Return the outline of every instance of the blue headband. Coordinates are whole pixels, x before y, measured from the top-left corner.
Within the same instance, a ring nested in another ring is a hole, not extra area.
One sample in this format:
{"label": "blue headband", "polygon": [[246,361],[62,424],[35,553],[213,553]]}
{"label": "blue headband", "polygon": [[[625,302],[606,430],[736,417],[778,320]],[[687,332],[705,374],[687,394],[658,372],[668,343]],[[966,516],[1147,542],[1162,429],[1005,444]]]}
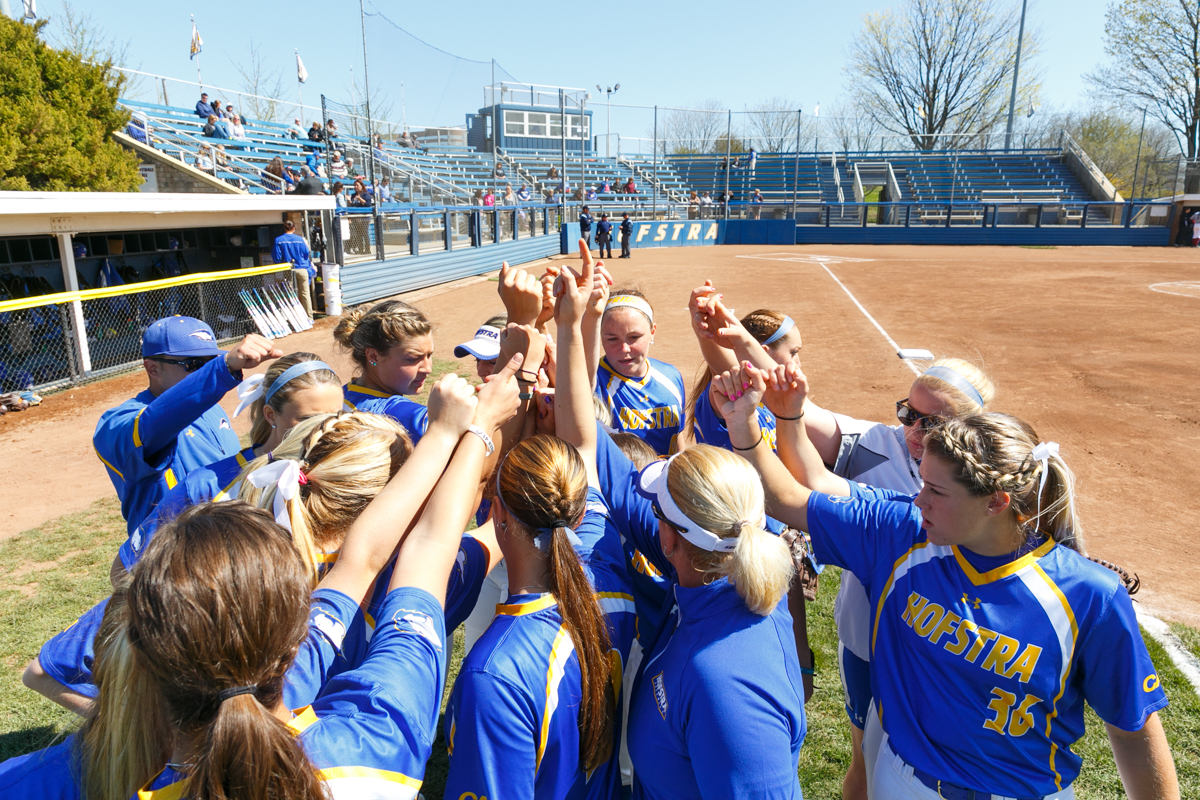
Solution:
{"label": "blue headband", "polygon": [[981,408],[986,405],[978,389],[959,372],[948,366],[938,365],[926,370],[922,375],[937,378],[957,388]]}
{"label": "blue headband", "polygon": [[788,333],[795,325],[794,321],[790,316],[786,316],[774,333],[763,342],[763,346],[768,346],[776,342]]}
{"label": "blue headband", "polygon": [[332,368],[323,361],[304,361],[291,366],[278,376],[264,395],[264,405],[269,404],[273,395],[286,384],[298,377],[317,370],[326,370],[333,372]]}

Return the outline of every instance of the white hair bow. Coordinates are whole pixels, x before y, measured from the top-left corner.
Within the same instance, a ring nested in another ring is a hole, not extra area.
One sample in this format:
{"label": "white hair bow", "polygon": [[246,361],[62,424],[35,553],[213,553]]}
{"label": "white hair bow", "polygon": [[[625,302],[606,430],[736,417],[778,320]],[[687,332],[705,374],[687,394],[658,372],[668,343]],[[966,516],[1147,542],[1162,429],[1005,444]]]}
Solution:
{"label": "white hair bow", "polygon": [[264,395],[263,385],[265,378],[265,374],[256,374],[242,381],[236,388],[239,401],[234,413],[235,418],[256,400]]}
{"label": "white hair bow", "polygon": [[251,473],[247,478],[253,486],[264,490],[274,482],[277,488],[272,507],[276,522],[291,532],[290,519],[286,505],[287,501],[298,496],[301,476],[300,463],[294,460],[284,459],[269,464]]}
{"label": "white hair bow", "polygon": [[1041,508],[1041,495],[1048,476],[1048,464],[1050,457],[1059,455],[1059,444],[1055,442],[1039,442],[1031,452],[1031,458],[1040,464],[1041,470],[1037,500],[1037,518],[1040,522]]}

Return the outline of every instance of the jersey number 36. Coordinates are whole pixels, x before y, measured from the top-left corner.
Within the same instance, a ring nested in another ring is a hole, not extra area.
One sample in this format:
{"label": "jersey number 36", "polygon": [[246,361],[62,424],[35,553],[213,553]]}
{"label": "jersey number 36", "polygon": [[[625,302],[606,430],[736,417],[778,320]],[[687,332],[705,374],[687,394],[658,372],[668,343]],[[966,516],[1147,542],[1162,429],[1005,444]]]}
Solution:
{"label": "jersey number 36", "polygon": [[1034,724],[1031,708],[1042,700],[1034,695],[1025,695],[1017,706],[1017,695],[994,687],[991,692],[994,697],[986,707],[995,713],[995,717],[984,722],[983,726],[1002,735],[1008,734],[1016,737],[1023,736]]}

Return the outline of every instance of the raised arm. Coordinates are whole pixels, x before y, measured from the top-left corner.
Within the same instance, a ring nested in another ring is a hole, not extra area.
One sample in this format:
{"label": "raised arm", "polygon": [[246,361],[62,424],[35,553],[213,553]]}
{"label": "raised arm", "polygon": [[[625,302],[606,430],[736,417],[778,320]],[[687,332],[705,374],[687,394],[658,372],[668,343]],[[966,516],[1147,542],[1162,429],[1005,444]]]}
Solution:
{"label": "raised arm", "polygon": [[713,373],[720,373],[733,368],[737,365],[737,357],[730,348],[724,346],[716,340],[716,320],[712,319],[710,305],[720,299],[722,295],[718,294],[711,280],[706,280],[703,286],[693,289],[689,298],[688,309],[693,332],[696,337],[705,361]]}
{"label": "raised arm", "polygon": [[477,403],[473,390],[467,382],[455,375],[446,375],[431,390],[429,398],[430,422],[426,431],[403,466],[353,523],[340,550],[338,560],[320,583],[321,588],[336,589],[357,602],[362,601],[379,573],[392,557],[397,546],[433,490],[475,414]]}
{"label": "raised arm", "polygon": [[[461,541],[461,537],[475,509],[462,499],[473,492],[483,472],[488,446],[483,437],[469,433],[461,441],[449,466],[441,478],[419,520],[401,547],[389,589],[411,587],[426,590],[444,606],[446,587]],[[524,360],[524,354],[515,355],[480,391],[472,425],[490,435],[516,414],[518,407],[518,388],[515,377]]]}
{"label": "raised arm", "polygon": [[806,401],[808,387],[807,378],[795,362],[777,366],[765,372],[766,390],[762,401],[775,416],[777,427],[776,451],[780,459],[797,481],[812,490],[832,495],[850,496],[850,487],[845,479],[828,471],[822,457],[807,434],[807,422],[814,406]]}
{"label": "raised arm", "polygon": [[582,279],[578,282],[569,274],[564,272],[555,283],[556,306],[555,317],[558,332],[556,385],[554,397],[556,434],[576,447],[583,458],[587,469],[589,486],[600,487],[596,466],[596,426],[591,384],[588,377],[584,343],[581,328],[594,294],[583,287],[592,286],[593,268],[590,258],[584,258]]}
{"label": "raised arm", "polygon": [[796,481],[776,455],[768,447],[762,446],[763,440],[756,409],[766,390],[764,374],[747,363],[714,377],[714,396],[720,400],[719,411],[725,419],[733,450],[754,465],[761,476],[766,497],[767,512],[772,516],[799,530],[808,531],[807,507],[810,490]]}

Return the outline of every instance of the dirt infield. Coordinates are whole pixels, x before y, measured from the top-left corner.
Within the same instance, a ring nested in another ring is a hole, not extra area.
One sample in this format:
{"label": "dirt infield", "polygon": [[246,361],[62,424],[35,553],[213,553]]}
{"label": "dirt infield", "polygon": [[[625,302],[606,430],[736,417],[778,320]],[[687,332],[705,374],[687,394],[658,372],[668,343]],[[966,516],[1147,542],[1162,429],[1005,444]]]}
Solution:
{"label": "dirt infield", "polygon": [[[794,316],[804,336],[804,363],[819,404],[850,415],[892,423],[895,400],[905,397],[913,376],[881,334],[826,271],[832,272],[901,347],[920,347],[977,361],[995,379],[999,392],[995,407],[1029,420],[1045,440],[1055,440],[1080,477],[1080,504],[1089,550],[1141,574],[1143,604],[1164,617],[1200,625],[1200,582],[1194,577],[1196,488],[1200,461],[1200,292],[1189,287],[1200,278],[1200,252],[1177,249],[815,246],[795,247],[766,246],[636,250],[634,259],[609,264],[620,283],[636,283],[655,304],[658,327],[654,356],[677,364],[689,382],[701,364],[684,309],[689,289],[710,277],[738,312],[772,306]],[[0,419],[0,458],[7,467],[0,538],[82,507],[113,490],[89,443],[99,413],[141,389],[145,378],[137,374],[49,397],[43,407]],[[467,340],[481,321],[500,308],[493,282],[478,279],[409,296],[435,321],[437,356],[449,359],[454,344]],[[282,340],[284,352],[306,349],[329,358],[345,379],[350,373],[346,359],[333,351],[328,320],[312,331]]]}

